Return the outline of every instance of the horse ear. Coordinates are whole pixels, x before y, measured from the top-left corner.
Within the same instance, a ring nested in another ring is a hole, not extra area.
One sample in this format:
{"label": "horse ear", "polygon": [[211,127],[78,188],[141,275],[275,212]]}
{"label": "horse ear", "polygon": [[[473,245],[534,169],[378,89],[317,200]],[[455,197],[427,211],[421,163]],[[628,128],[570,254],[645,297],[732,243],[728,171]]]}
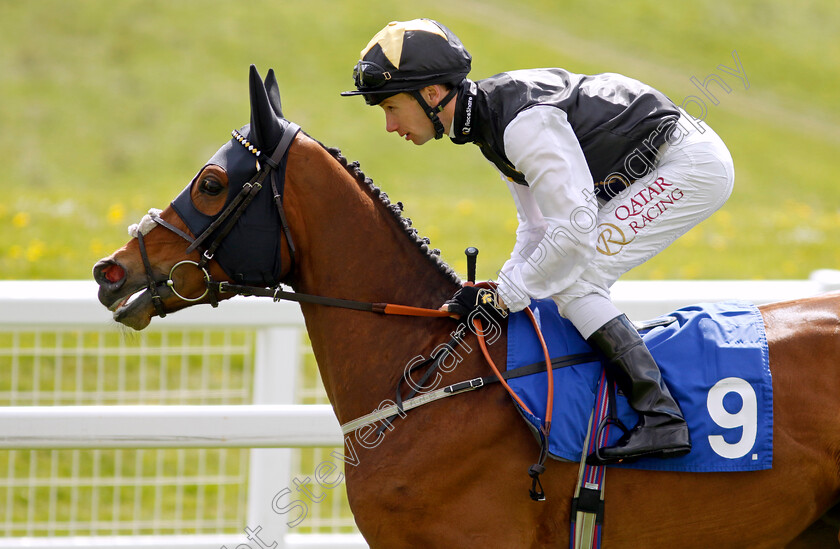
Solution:
{"label": "horse ear", "polygon": [[249,81],[251,109],[250,141],[260,148],[269,151],[276,146],[283,134],[282,124],[273,107],[267,90],[255,66],[251,64]]}
{"label": "horse ear", "polygon": [[279,88],[273,69],[269,69],[264,84],[265,88],[268,93],[270,103],[275,113],[278,117],[283,118]]}

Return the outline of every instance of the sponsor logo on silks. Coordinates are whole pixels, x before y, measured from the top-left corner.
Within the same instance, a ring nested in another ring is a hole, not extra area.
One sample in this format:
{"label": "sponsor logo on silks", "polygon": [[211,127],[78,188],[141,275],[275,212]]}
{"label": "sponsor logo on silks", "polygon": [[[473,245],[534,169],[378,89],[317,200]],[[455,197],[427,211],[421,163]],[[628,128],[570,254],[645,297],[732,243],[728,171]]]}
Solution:
{"label": "sponsor logo on silks", "polygon": [[473,103],[473,97],[469,96],[467,99],[467,104],[465,110],[465,118],[463,127],[461,131],[463,135],[469,135],[471,131],[471,123]]}
{"label": "sponsor logo on silks", "polygon": [[635,237],[628,239],[621,228],[611,223],[604,223],[599,225],[600,232],[597,241],[596,250],[602,254],[609,256],[616,255],[622,250],[624,246],[632,242]]}
{"label": "sponsor logo on silks", "polygon": [[626,222],[635,235],[642,229],[668,210],[668,207],[683,198],[684,194],[680,188],[673,188],[673,183],[667,183],[661,176],[634,195],[629,203],[618,206],[615,210],[614,215],[617,220]]}

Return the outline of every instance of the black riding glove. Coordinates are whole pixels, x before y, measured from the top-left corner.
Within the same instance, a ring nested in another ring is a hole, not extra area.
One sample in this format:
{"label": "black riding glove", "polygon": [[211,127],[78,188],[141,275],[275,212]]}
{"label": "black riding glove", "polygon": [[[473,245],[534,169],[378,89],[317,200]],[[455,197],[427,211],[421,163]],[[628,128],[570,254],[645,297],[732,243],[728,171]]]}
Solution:
{"label": "black riding glove", "polygon": [[475,286],[463,286],[450,299],[446,301],[441,309],[446,310],[453,314],[458,315],[461,320],[467,317],[477,308],[481,308],[483,312],[499,321],[505,318],[508,313],[507,309],[500,305],[495,290],[488,289]]}

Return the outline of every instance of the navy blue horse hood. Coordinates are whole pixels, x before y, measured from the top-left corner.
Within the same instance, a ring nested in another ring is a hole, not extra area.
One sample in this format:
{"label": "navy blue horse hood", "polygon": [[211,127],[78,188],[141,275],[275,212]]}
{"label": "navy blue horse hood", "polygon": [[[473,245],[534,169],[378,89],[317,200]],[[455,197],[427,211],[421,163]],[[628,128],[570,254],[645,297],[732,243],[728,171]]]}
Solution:
{"label": "navy blue horse hood", "polygon": [[[228,190],[225,207],[216,215],[209,216],[196,209],[191,199],[190,190],[198,178],[198,173],[186,188],[170,204],[196,238],[203,233],[257,173],[258,162],[270,156],[286,132],[299,130],[283,118],[279,90],[273,70],[269,70],[264,83],[255,66],[250,66],[250,94],[251,122],[239,130],[244,142],[233,138],[219,149],[208,161],[206,165],[218,165],[226,171],[228,178]],[[269,187],[261,189],[217,249],[214,257],[225,272],[235,283],[262,286],[274,286],[279,283],[282,270],[281,257],[281,223],[268,178],[263,185]],[[274,177],[277,188],[282,190],[287,156],[284,153],[278,169],[269,177]],[[212,242],[226,222],[205,240],[205,245]]]}

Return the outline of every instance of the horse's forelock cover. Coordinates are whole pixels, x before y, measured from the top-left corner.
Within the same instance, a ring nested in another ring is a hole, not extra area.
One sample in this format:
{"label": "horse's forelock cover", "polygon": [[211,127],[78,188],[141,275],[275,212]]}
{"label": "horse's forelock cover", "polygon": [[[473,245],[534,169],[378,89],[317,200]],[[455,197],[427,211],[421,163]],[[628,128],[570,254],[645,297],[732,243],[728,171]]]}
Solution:
{"label": "horse's forelock cover", "polygon": [[[281,257],[280,221],[270,188],[258,193],[228,234],[221,242],[215,256],[220,265],[234,282],[262,286],[272,286],[278,284],[282,270]],[[281,117],[280,98],[276,80],[272,70],[264,83],[253,64],[250,69],[249,81],[251,108],[251,123],[238,130],[244,142],[232,139],[219,148],[206,164],[219,165],[228,175],[228,190],[225,208],[242,191],[243,187],[257,172],[257,162],[270,157],[290,123]],[[190,195],[195,178],[172,202],[173,207],[193,234],[197,236],[206,230],[221,213],[211,216],[205,215],[196,209]],[[282,179],[285,175],[285,156],[276,174],[278,188],[282,188]],[[259,157],[242,143],[246,142],[260,152]]]}

